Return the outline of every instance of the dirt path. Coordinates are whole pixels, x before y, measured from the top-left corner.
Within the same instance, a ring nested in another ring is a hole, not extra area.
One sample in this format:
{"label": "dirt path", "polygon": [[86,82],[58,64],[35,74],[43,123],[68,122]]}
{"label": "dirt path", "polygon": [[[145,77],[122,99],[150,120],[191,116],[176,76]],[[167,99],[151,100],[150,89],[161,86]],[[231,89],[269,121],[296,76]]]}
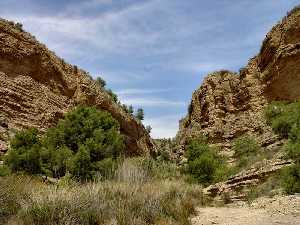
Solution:
{"label": "dirt path", "polygon": [[250,207],[244,205],[240,206],[222,207],[216,207],[198,208],[197,211],[198,213],[196,217],[192,218],[192,225],[300,225],[300,198],[294,197],[295,198],[266,199],[260,200],[255,203]]}

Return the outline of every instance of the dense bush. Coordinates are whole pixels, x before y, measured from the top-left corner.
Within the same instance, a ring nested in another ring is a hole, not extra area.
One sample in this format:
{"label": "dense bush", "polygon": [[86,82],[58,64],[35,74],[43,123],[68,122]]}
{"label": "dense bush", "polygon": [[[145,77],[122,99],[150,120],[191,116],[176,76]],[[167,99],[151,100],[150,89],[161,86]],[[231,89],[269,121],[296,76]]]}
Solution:
{"label": "dense bush", "polygon": [[43,173],[55,177],[60,177],[65,175],[68,170],[72,175],[81,179],[90,179],[103,170],[103,166],[99,162],[109,158],[115,160],[121,155],[124,146],[122,137],[119,132],[119,123],[108,113],[103,111],[99,111],[95,108],[83,107],[77,107],[74,111],[67,113],[63,119],[59,121],[57,125],[53,128],[49,129],[47,133],[40,139],[37,135],[37,131],[32,129],[25,131],[19,132],[11,142],[11,147],[7,159],[7,163],[13,171],[25,171],[31,173]]}
{"label": "dense bush", "polygon": [[9,175],[11,173],[10,169],[7,165],[4,165],[0,166],[0,177],[3,177]]}
{"label": "dense bush", "polygon": [[217,154],[215,149],[211,147],[206,143],[205,139],[194,139],[189,141],[186,147],[187,155],[187,171],[192,177],[196,181],[205,185],[208,185],[214,182],[222,181],[226,177],[228,173],[228,169],[226,165],[225,161],[222,157]]}
{"label": "dense bush", "polygon": [[293,165],[283,170],[282,181],[283,179],[283,187],[286,192],[286,193],[291,194],[296,193],[300,193],[300,167],[299,163],[294,165]]}
{"label": "dense bush", "polygon": [[237,170],[239,170],[247,167],[260,159],[261,153],[259,144],[256,142],[255,138],[247,135],[244,135],[234,140],[233,144],[232,149],[234,152],[234,156],[237,160],[236,162],[236,166]]}
{"label": "dense bush", "polygon": [[10,147],[11,148],[7,157],[6,161],[13,172],[22,170],[33,174],[41,172],[41,165],[40,150],[41,146],[40,141],[38,137],[38,131],[35,129],[29,129],[29,130],[22,132],[17,133],[13,139],[11,140]]}
{"label": "dense bush", "polygon": [[291,138],[295,139],[300,138],[299,136],[300,130],[300,102],[297,102],[288,104],[284,102],[274,102],[267,107],[265,111],[265,114],[268,124],[270,124],[274,131],[275,132],[284,138]]}
{"label": "dense bush", "polygon": [[267,121],[271,126],[273,128],[274,132],[278,134],[282,137],[288,139],[288,141],[284,148],[287,154],[287,157],[294,160],[294,165],[284,170],[282,178],[283,178],[283,186],[286,192],[289,194],[300,192],[300,102],[289,103],[281,102],[274,102],[266,108],[265,114]]}
{"label": "dense bush", "polygon": [[235,157],[250,156],[248,155],[256,154],[260,148],[255,139],[256,138],[254,138],[250,136],[241,136],[234,141],[232,149],[234,152]]}
{"label": "dense bush", "polygon": [[275,133],[277,133],[283,137],[288,139],[288,143],[283,147],[287,150],[287,155],[298,163],[299,163],[300,159],[300,106],[300,102],[291,103],[289,104],[281,102],[275,102],[267,107],[265,113],[267,121],[272,127]]}

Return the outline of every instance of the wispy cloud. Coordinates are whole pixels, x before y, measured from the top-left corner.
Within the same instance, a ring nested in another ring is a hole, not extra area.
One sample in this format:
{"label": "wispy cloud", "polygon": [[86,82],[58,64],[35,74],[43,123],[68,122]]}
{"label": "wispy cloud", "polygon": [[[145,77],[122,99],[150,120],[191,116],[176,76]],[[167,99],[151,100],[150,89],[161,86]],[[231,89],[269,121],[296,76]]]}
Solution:
{"label": "wispy cloud", "polygon": [[174,101],[165,99],[155,98],[125,98],[121,101],[128,105],[132,105],[142,107],[140,106],[145,106],[150,107],[148,106],[155,107],[180,107],[185,106],[185,102],[179,101]]}
{"label": "wispy cloud", "polygon": [[[176,11],[172,11],[172,5],[170,1],[163,2],[155,0],[132,4],[119,10],[108,10],[100,15],[96,14],[91,17],[86,16],[84,13],[86,9],[97,7],[100,9],[104,5],[109,5],[113,2],[109,0],[89,0],[79,4],[72,4],[67,7],[66,11],[62,12],[55,16],[46,16],[37,14],[29,15],[25,15],[16,13],[2,14],[6,17],[23,22],[27,29],[52,45],[60,41],[66,44],[65,48],[70,50],[75,41],[81,41],[91,48],[95,48],[100,52],[104,52],[116,54],[128,54],[138,50],[138,54],[143,55],[164,54],[168,54],[181,51],[183,46],[175,44],[183,38],[188,38],[200,32],[207,32],[222,24],[221,20],[209,24],[203,21],[190,21],[184,17],[180,19],[173,19],[176,15]],[[69,16],[71,10],[76,10],[75,16]],[[164,21],[164,23],[158,23],[154,18]],[[180,32],[177,31],[180,27]]]}
{"label": "wispy cloud", "polygon": [[35,35],[37,38],[60,56],[90,72],[93,76],[102,76],[107,82],[109,87],[116,91],[122,101],[135,107],[145,107],[146,116],[151,116],[145,121],[153,126],[153,134],[157,137],[161,136],[166,137],[174,135],[177,129],[177,122],[180,116],[173,113],[186,111],[186,105],[194,88],[198,87],[204,75],[215,70],[224,69],[236,70],[244,65],[250,57],[257,53],[262,40],[267,32],[298,0],[263,0],[256,2],[252,0],[213,1],[151,0],[78,0],[74,1],[58,0],[48,1],[26,0],[0,1],[0,13],[2,17],[24,23],[24,29]]}
{"label": "wispy cloud", "polygon": [[172,114],[168,115],[164,115],[159,117],[148,118],[147,117],[143,123],[146,125],[151,125],[152,129],[151,136],[154,138],[170,138],[175,137],[178,130],[179,120],[179,119],[184,116],[177,114]]}
{"label": "wispy cloud", "polygon": [[170,89],[164,88],[166,89],[125,89],[117,91],[116,90],[116,94],[124,96],[140,94],[155,94],[160,93],[173,91],[175,89]]}
{"label": "wispy cloud", "polygon": [[[109,84],[113,83],[114,84],[131,84],[138,81],[142,81],[146,79],[146,78],[143,74],[139,73],[138,75],[136,74],[124,71],[108,71],[104,69],[98,68],[100,69],[95,69],[91,72],[93,73],[95,77],[98,76],[99,76],[105,80]],[[97,70],[102,72],[99,74],[97,74]]]}

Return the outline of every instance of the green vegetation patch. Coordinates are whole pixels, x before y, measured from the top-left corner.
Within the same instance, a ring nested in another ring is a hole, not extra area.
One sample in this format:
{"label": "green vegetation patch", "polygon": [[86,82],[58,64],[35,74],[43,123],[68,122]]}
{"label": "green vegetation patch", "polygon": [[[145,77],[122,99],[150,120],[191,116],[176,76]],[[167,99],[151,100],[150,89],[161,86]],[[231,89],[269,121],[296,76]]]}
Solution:
{"label": "green vegetation patch", "polygon": [[44,136],[39,137],[36,129],[31,129],[17,133],[11,142],[11,146],[6,161],[10,168],[13,172],[22,171],[32,174],[37,174],[42,173],[57,178],[61,177],[69,173],[74,177],[82,180],[108,176],[115,166],[113,162],[123,154],[124,144],[123,138],[119,130],[119,124],[110,114],[92,107],[77,107],[74,111],[67,113],[63,119],[59,121],[55,127],[48,130]]}
{"label": "green vegetation patch", "polygon": [[286,153],[287,157],[294,160],[294,164],[290,167],[285,169],[282,177],[284,190],[289,194],[298,193],[300,192],[300,101],[292,103],[280,102],[275,102],[271,104],[266,108],[265,112],[265,116],[268,124],[272,127],[273,131],[282,137],[288,139],[287,144],[283,147]]}
{"label": "green vegetation patch", "polygon": [[209,146],[205,139],[196,139],[190,140],[186,146],[187,158],[188,159],[187,163],[186,172],[191,175],[192,179],[204,185],[208,185],[213,183],[218,182],[227,178],[229,173],[229,169],[224,158],[217,154],[217,152],[215,148]]}
{"label": "green vegetation patch", "polygon": [[247,168],[254,163],[259,161],[265,157],[260,146],[254,137],[247,135],[243,135],[233,141],[232,149],[234,152],[234,156],[236,160],[236,164],[234,169],[237,173],[238,172],[243,169]]}

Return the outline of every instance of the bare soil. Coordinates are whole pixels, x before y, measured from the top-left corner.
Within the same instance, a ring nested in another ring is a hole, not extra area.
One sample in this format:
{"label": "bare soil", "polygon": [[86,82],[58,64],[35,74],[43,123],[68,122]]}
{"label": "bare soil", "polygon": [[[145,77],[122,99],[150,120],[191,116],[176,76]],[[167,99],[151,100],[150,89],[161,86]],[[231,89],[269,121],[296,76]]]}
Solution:
{"label": "bare soil", "polygon": [[197,208],[197,215],[191,219],[193,225],[260,225],[300,225],[300,196],[287,196],[270,199],[266,198],[256,200],[250,207],[245,203],[241,204],[237,204],[226,207],[217,207]]}

